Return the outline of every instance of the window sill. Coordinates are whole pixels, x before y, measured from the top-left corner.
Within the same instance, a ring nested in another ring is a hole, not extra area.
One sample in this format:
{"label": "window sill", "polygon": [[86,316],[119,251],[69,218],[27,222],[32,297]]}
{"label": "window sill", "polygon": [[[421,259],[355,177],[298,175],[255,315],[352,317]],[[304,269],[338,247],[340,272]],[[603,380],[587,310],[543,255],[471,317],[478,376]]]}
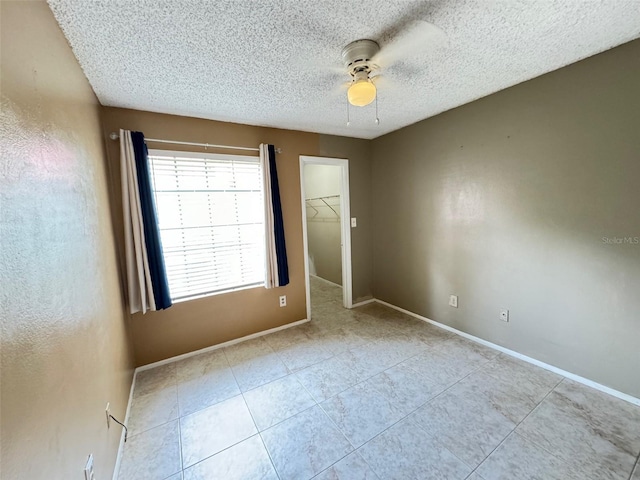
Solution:
{"label": "window sill", "polygon": [[221,295],[239,291],[257,288],[264,287],[264,282],[254,284],[217,291],[208,293],[200,294],[187,297],[183,297],[178,299],[172,299],[172,303],[176,304],[208,297]]}

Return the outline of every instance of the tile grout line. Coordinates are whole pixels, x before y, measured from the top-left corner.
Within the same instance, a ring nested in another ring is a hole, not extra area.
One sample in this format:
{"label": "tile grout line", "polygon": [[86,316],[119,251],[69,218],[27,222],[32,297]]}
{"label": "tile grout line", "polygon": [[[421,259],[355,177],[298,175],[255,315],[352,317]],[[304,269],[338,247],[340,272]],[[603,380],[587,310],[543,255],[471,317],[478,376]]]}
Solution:
{"label": "tile grout line", "polygon": [[[215,453],[201,459],[194,463],[190,465],[185,469],[181,470],[183,472],[210,459],[215,456],[232,448],[249,439],[258,435],[258,433],[255,433],[246,438],[226,447]],[[175,474],[180,473],[179,471]]]}
{"label": "tile grout line", "polygon": [[530,442],[534,445],[546,452],[558,460],[567,465],[570,465],[545,448],[539,445],[525,436],[515,431],[527,418],[534,413],[547,398],[566,378],[561,378],[537,404],[532,408],[528,414],[519,421],[509,433],[503,439],[483,460],[471,473],[474,473],[496,450],[510,437],[514,434],[522,436],[525,440]]}
{"label": "tile grout line", "polygon": [[635,463],[633,468],[632,469],[630,474],[628,480],[632,480],[634,475],[637,472],[635,471],[640,471],[640,452],[639,452]]}
{"label": "tile grout line", "polygon": [[[159,427],[164,426],[168,424],[176,421],[180,419],[181,418],[178,412],[176,417],[168,420],[161,423],[155,424],[152,426],[128,435],[128,440],[130,440],[135,437],[142,434]],[[154,395],[153,391],[152,393],[146,394],[144,395]],[[176,398],[177,396],[177,391],[176,393]]]}
{"label": "tile grout line", "polygon": [[[365,340],[365,343],[352,348],[348,348],[336,354],[333,350],[326,348],[319,337],[311,337],[306,331],[301,332],[311,341],[317,344],[320,348],[331,356],[296,370],[292,371],[284,361],[279,351],[273,348],[266,339],[269,335],[263,337],[271,350],[284,365],[288,373],[281,377],[274,379],[245,391],[241,389],[236,376],[224,348],[222,350],[227,366],[230,370],[242,396],[244,404],[248,411],[277,477],[280,478],[280,474],[276,468],[270,453],[266,446],[264,439],[244,394],[291,376],[299,383],[312,400],[314,404],[264,429],[265,431],[282,423],[312,408],[317,405],[329,421],[343,436],[351,447],[351,451],[321,471],[315,474],[313,478],[328,470],[348,456],[354,454],[358,455],[377,477],[378,474],[360,453],[361,449],[369,443],[402,421],[407,420],[413,423],[464,465],[471,468],[468,464],[460,459],[417,422],[408,418],[417,411],[439,398],[470,376],[494,362],[501,356],[509,354],[499,353],[482,363],[462,377],[417,407],[413,409],[386,428],[356,448],[325,410],[321,404],[398,366],[430,350],[438,351],[438,344],[435,348],[426,344],[420,347],[420,352],[416,353],[393,364],[374,374],[370,375],[325,399],[320,402],[299,379],[297,374],[307,369],[332,360],[349,351],[355,351],[369,345],[380,342],[374,340],[368,340],[359,336],[356,329],[351,331],[351,327],[367,328],[367,325],[348,325],[347,331]],[[571,465],[526,436],[516,431],[519,426],[529,418],[558,387],[567,377],[560,379],[547,393],[511,430],[500,442],[467,476],[472,476],[474,472],[478,475],[477,471],[513,434],[520,435],[526,440],[562,463],[570,467]],[[178,411],[178,439],[181,467],[184,467],[182,451],[181,422],[184,417],[180,413],[180,396],[178,390],[178,383],[176,378],[176,391]],[[195,463],[190,467],[210,458],[252,437],[252,435]],[[634,474],[636,468],[640,468],[640,452],[630,472],[629,480]],[[327,332],[317,331],[321,334],[334,331],[344,327],[339,325],[328,329]],[[137,435],[176,420],[171,420],[135,434]],[[407,365],[409,370],[429,380],[429,378]],[[384,396],[384,392],[374,387],[375,396]],[[366,316],[376,319],[384,320],[382,317],[361,312]],[[217,402],[190,414],[196,413],[220,403]],[[284,349],[298,342],[288,343]],[[183,476],[185,469],[181,468],[180,472]],[[352,372],[356,371],[351,367],[347,366]],[[406,333],[399,329],[398,333]],[[486,397],[486,393],[480,393]],[[455,338],[461,337],[457,334]]]}
{"label": "tile grout line", "polygon": [[[208,408],[228,400],[234,397],[230,397],[190,413],[183,415],[180,414],[180,394],[178,391],[178,416],[180,432],[179,443],[180,441],[180,459],[182,463],[182,477],[184,480],[184,473],[187,469],[199,464],[212,457],[214,455],[210,455],[192,464],[185,468],[184,461],[184,456],[182,452],[182,419],[189,416],[202,411]],[[222,354],[229,370],[231,370],[226,354],[224,353],[224,349],[220,349],[222,350]],[[178,366],[176,361],[176,384],[178,380]],[[216,453],[219,453],[233,446],[232,445]],[[233,378],[237,386],[238,382],[235,376]],[[231,371],[232,376],[234,371]],[[240,388],[238,385],[238,391]]]}
{"label": "tile grout line", "polygon": [[[246,391],[251,391],[274,382],[280,380],[289,376],[293,376],[307,392],[314,401],[315,404],[303,410],[288,418],[267,427],[271,428],[315,406],[319,406],[324,414],[342,435],[352,448],[352,451],[351,451],[327,467],[324,471],[328,469],[349,455],[356,452],[367,443],[383,433],[396,424],[407,418],[417,410],[452,388],[465,378],[497,358],[497,354],[493,359],[489,359],[448,387],[416,408],[412,410],[397,421],[370,439],[359,447],[355,447],[324,409],[320,404],[321,403],[335,397],[340,394],[356,386],[364,383],[372,378],[385,372],[414,357],[424,353],[424,350],[391,365],[379,372],[367,377],[362,380],[331,396],[321,402],[318,401],[296,377],[296,373],[305,369],[301,369],[295,372],[291,372],[284,376],[255,387]],[[176,371],[176,391],[178,406],[179,438],[178,438],[180,447],[181,463],[182,467],[181,472],[185,471],[184,465],[182,457],[183,457],[181,441],[181,420],[185,417],[216,405],[229,399],[226,399],[208,406],[186,415],[180,415],[179,402],[179,395],[177,391],[178,384]],[[272,465],[278,476],[280,478],[270,453],[265,444],[262,435],[262,431],[260,431],[255,420],[244,395],[244,392],[239,388],[240,394],[243,398],[246,407],[250,414],[257,432],[268,455]],[[244,439],[219,451],[214,454],[204,458],[187,467],[190,468],[248,439]],[[227,365],[231,372],[238,387],[239,385],[237,378],[226,353],[223,348],[221,349],[226,361]],[[308,368],[338,356],[339,355],[334,355],[334,356],[304,368]],[[357,347],[357,348],[377,342],[371,341]],[[377,474],[364,458],[363,459],[365,462],[373,472]],[[424,376],[409,367],[407,367],[415,373],[422,376]],[[169,423],[176,420],[171,420],[161,425]],[[342,354],[349,350],[347,348]],[[274,349],[269,345],[272,350]],[[323,472],[319,472],[317,475]]]}
{"label": "tile grout line", "polygon": [[[357,452],[367,444],[390,429],[397,424],[407,419],[418,410],[442,395],[463,380],[487,364],[496,359],[498,356],[497,354],[493,359],[489,359],[449,386],[398,420],[390,425],[358,447],[355,447],[347,437],[347,440],[354,449],[352,453]],[[373,375],[342,391],[325,400],[328,400],[356,386],[361,384],[378,375],[387,371],[412,358],[422,353],[419,353],[399,362],[374,375]],[[462,463],[471,469],[472,467],[465,462],[452,452],[428,432],[417,423],[413,422],[432,439]],[[318,405],[334,424],[339,431],[346,437],[344,433],[322,407],[322,405]],[[365,458],[360,455],[374,473],[379,477],[378,472],[367,462]],[[327,468],[330,468],[347,456],[345,456]],[[410,367],[407,367],[418,375],[422,375]],[[473,473],[474,469],[469,474]]]}
{"label": "tile grout line", "polygon": [[[550,455],[565,464],[571,467],[571,464],[559,457],[554,453],[549,450],[532,439],[528,438],[526,435],[517,433],[520,435],[527,441],[531,443]],[[568,381],[577,383],[581,385],[581,383],[567,377],[563,377],[554,387],[545,398],[558,388],[563,382]],[[636,461],[633,466],[628,480],[630,480],[635,472],[635,468],[640,468],[640,451],[637,456]],[[610,395],[610,394],[599,390],[592,387],[586,386],[587,388],[592,389],[601,394]],[[538,408],[542,403],[541,401],[534,410]],[[612,396],[618,400],[625,400]],[[532,411],[530,414],[534,412]]]}
{"label": "tile grout line", "polygon": [[[343,432],[334,421],[327,413],[322,406],[320,402],[315,398],[301,382],[299,382],[302,386],[316,402],[316,404],[320,409],[325,416],[333,425],[336,429],[345,439],[350,446],[351,446],[352,450],[342,457],[335,462],[328,466],[323,470],[315,474],[312,478],[327,470],[340,461],[357,450]],[[333,355],[333,356],[322,361],[327,361],[337,357],[339,355]],[[304,368],[311,367],[318,364],[314,364]],[[293,376],[298,372],[292,372]],[[339,394],[339,393],[333,396],[328,398],[332,398],[335,396]],[[305,369],[301,369],[297,371],[300,371]],[[327,400],[326,398],[323,402]],[[296,376],[296,380],[298,380]]]}
{"label": "tile grout line", "polygon": [[[376,343],[374,340],[368,341],[360,336],[359,338],[365,340],[365,343],[356,347],[352,348],[348,348],[341,352],[337,354],[325,348],[320,345],[324,350],[331,354],[331,356],[314,363],[308,365],[302,368],[295,370],[291,370],[286,364],[279,353],[279,351],[270,346],[274,352],[286,367],[290,370],[290,374],[296,374],[304,370],[321,364],[322,363],[338,357],[348,351],[351,351],[364,346],[367,345]],[[333,395],[322,401],[324,401],[349,389],[351,386]],[[369,377],[357,383],[361,383],[378,374],[377,373]],[[413,357],[419,354],[417,354],[410,357],[408,357],[404,360],[397,363],[401,363]],[[308,337],[310,341],[315,341],[316,339]],[[285,345],[285,347],[294,345],[294,343]],[[387,369],[397,365],[395,364],[382,371],[386,371]],[[343,328],[339,326],[334,328],[336,329]],[[330,331],[334,329],[330,329]],[[311,396],[315,399],[315,397]],[[378,317],[373,317],[376,318]]]}
{"label": "tile grout line", "polygon": [[[259,434],[259,431],[245,398],[237,380],[227,356],[223,349],[221,349],[228,367],[229,368],[240,392],[239,394],[235,395],[191,413],[180,417],[179,420],[185,417],[199,412],[241,395],[243,397],[243,401],[249,413],[256,428],[256,434],[251,435],[248,437],[232,444],[215,453],[204,458],[187,467],[190,468],[203,462],[251,438]],[[263,441],[263,445],[269,456],[269,453]],[[279,479],[279,477],[274,465],[274,470]],[[183,468],[182,472],[184,477],[184,471],[187,470]]]}
{"label": "tile grout line", "polygon": [[320,406],[316,402],[315,404],[305,408],[286,418],[277,422],[262,430],[259,430],[259,434],[266,431],[281,424],[287,420],[307,411],[311,409],[316,406]]}
{"label": "tile grout line", "polygon": [[[181,417],[179,417],[178,420],[178,443],[180,455],[180,464],[181,470],[180,468],[181,479],[184,479],[184,470],[185,472],[184,463],[184,456],[182,450],[182,432]],[[179,416],[179,412],[178,410],[178,414]]]}
{"label": "tile grout line", "polygon": [[343,436],[349,445],[352,449],[352,450],[320,472],[319,472],[313,476],[315,477],[324,471],[329,469],[348,456],[355,452],[357,452],[357,448],[353,445],[344,432],[339,427],[332,418],[328,414],[320,404],[318,405],[322,412],[325,416],[342,436]]}
{"label": "tile grout line", "polygon": [[[405,416],[366,442],[363,446],[404,420],[409,420],[424,432],[438,444],[464,465],[471,469],[472,467],[450,450],[429,432],[424,429],[420,424],[408,418],[409,417],[428,404],[439,398],[448,392],[461,382],[484,367],[497,359],[499,355],[495,355],[493,358],[489,359],[482,363],[429,399],[411,411]],[[429,379],[413,368],[407,364],[407,368],[416,374],[428,379]],[[437,346],[427,346],[429,347],[437,352],[439,347]],[[401,362],[402,363],[419,355],[419,353]],[[473,471],[468,474],[471,475]]]}
{"label": "tile grout line", "polygon": [[[421,355],[424,351],[417,353],[402,360],[390,366],[379,372],[369,376],[322,400],[317,399],[297,378],[297,373],[312,367],[317,366],[324,362],[337,358],[344,353],[358,349],[364,346],[376,343],[375,341],[369,341],[352,349],[346,349],[338,354],[319,362],[289,373],[283,376],[254,387],[245,391],[241,389],[238,381],[224,348],[219,350],[224,353],[227,365],[233,376],[240,393],[244,397],[244,393],[260,388],[292,375],[299,381],[301,385],[318,405],[341,394],[354,387],[364,383],[376,376],[381,374],[417,356]],[[184,415],[180,414],[180,406],[179,383],[176,378],[175,384],[178,410],[177,417],[157,425],[135,433],[132,437],[149,431],[153,429],[194,414],[219,404],[237,395],[223,399]],[[495,359],[497,355],[494,359],[490,359],[463,377],[422,404],[410,413],[410,414],[441,395],[457,384],[457,383],[478,370]],[[418,375],[428,379],[428,377],[426,377],[409,366],[406,367]],[[285,419],[270,426],[270,428],[281,423],[287,419]],[[278,353],[269,345],[273,353]],[[351,367],[347,366],[352,372],[356,373]],[[145,395],[154,395],[155,391]],[[425,348],[430,346],[425,344]],[[300,411],[299,413],[312,407]]]}
{"label": "tile grout line", "polygon": [[293,375],[300,384],[304,390],[305,390],[318,406],[321,403],[309,390],[300,380],[297,376],[297,372],[295,373],[291,373],[291,375]]}
{"label": "tile grout line", "polygon": [[[357,448],[350,442],[344,433],[331,418],[322,407],[318,401],[295,376],[296,373],[310,367],[317,365],[321,363],[332,359],[347,351],[351,350],[355,350],[365,345],[377,343],[373,340],[371,341],[367,341],[363,344],[353,349],[346,349],[339,354],[335,354],[327,349],[323,348],[327,352],[332,354],[332,356],[315,363],[303,368],[296,371],[291,371],[287,366],[287,370],[289,370],[288,374],[284,376],[261,385],[259,385],[247,391],[253,390],[291,375],[294,375],[294,377],[301,385],[314,401],[316,405],[318,405],[327,418],[332,422],[336,428],[343,436],[351,446],[353,450],[337,461],[340,461],[347,456],[352,453],[357,451],[359,447]],[[270,453],[266,447],[266,445],[262,436],[262,433],[259,429],[251,411],[249,407],[243,392],[239,385],[237,378],[226,353],[224,348],[221,349],[226,361],[226,366],[231,372],[242,396],[246,407],[250,414],[255,427],[257,432],[260,437],[264,447],[276,472],[279,478],[279,473],[278,473]],[[330,397],[324,400],[325,401],[338,395],[351,388],[363,383],[376,376],[390,369],[395,367],[401,363],[423,353],[422,351],[393,364],[380,372],[379,372],[365,378],[359,382],[346,388],[346,389],[342,391],[337,393]],[[178,438],[180,450],[181,460],[181,467],[183,467],[179,473],[184,472],[185,468],[184,469],[183,455],[181,441],[181,421],[183,417],[188,415],[180,415],[180,402],[178,390],[177,371],[176,372],[176,379],[175,383],[177,399],[178,409],[178,414],[179,438]],[[246,439],[242,440],[224,449],[193,464],[189,466],[190,467],[199,463],[217,454],[240,443]],[[282,358],[274,348],[267,342],[266,342],[269,347],[273,353],[276,353],[278,357],[286,367]],[[220,403],[222,402],[217,402],[213,404],[191,413],[189,415],[193,414]],[[403,417],[398,421],[401,421],[416,410],[412,410],[410,413]],[[313,407],[313,406],[308,407],[308,408],[296,413],[296,415]],[[268,427],[270,428],[288,419],[281,420],[282,421]],[[327,469],[334,465],[338,462],[334,462],[333,464],[327,467]],[[309,337],[309,340],[312,341],[316,340],[316,339]],[[380,318],[374,316],[370,315],[374,318]],[[431,399],[424,403],[428,403]],[[171,422],[165,422],[164,424]],[[349,367],[352,371],[354,370]],[[336,327],[337,329],[341,327]],[[293,344],[289,344],[288,346]]]}
{"label": "tile grout line", "polygon": [[[514,433],[521,435],[515,431],[519,425],[525,421],[544,401],[567,377],[562,377],[549,391],[531,410],[521,421],[517,423],[513,429],[503,439],[484,459],[479,465],[472,469],[468,476],[473,474],[489,457],[492,454]],[[433,401],[448,391],[460,382],[472,374],[478,371],[482,368],[496,359],[504,353],[498,353],[497,355],[469,373],[426,402],[408,415],[381,432],[361,446],[363,446],[386,431],[396,424],[407,418],[410,415],[427,404]],[[534,445],[546,452],[559,461],[570,467],[571,465],[565,461],[527,437],[523,435],[523,437]],[[449,450],[442,444],[440,445],[448,451],[464,464],[471,468],[467,463],[463,461]],[[640,453],[636,461],[636,465],[640,466]],[[438,440],[427,432],[425,432],[429,435],[438,443],[441,444]],[[635,472],[632,468],[631,475]],[[418,423],[418,427],[424,429]]]}
{"label": "tile grout line", "polygon": [[[234,371],[233,372],[233,368],[231,368],[229,360],[227,355],[225,349],[223,349],[223,353],[238,387],[244,403],[251,417],[262,445],[267,455],[278,480],[280,480],[280,474],[277,469],[274,462],[270,452],[265,443],[260,430],[255,419],[253,414],[250,409],[243,392],[240,386]],[[269,346],[273,351],[273,349],[269,344]],[[280,377],[285,379],[286,377]],[[271,383],[270,381],[266,384]],[[245,439],[241,441],[248,440]],[[279,380],[277,379],[272,381]]]}
{"label": "tile grout line", "polygon": [[185,359],[208,353],[243,343],[276,333],[300,326],[309,323],[310,319],[303,319],[276,327],[225,342],[171,357],[147,364],[135,367],[134,372],[140,372],[150,370],[175,363]]}
{"label": "tile grout line", "polygon": [[[319,402],[318,405],[353,448],[353,452],[351,452],[332,464],[327,469],[334,465],[350,454],[357,451],[372,440],[381,435],[392,427],[404,420],[428,403],[434,400],[466,378],[470,375],[497,358],[500,354],[496,354],[493,358],[488,359],[477,367],[442,391],[408,413],[374,436],[358,447],[354,446],[342,430],[333,420]],[[354,387],[362,384],[374,377],[383,373],[423,353],[427,349],[436,348],[425,344],[423,349],[419,352],[391,365],[383,370],[368,377],[325,399],[322,403],[341,394]],[[465,465],[470,468],[472,468],[464,462],[443,445],[440,445],[444,448]],[[424,377],[421,373],[414,370],[409,366],[407,367],[415,373]],[[367,461],[363,458],[371,470],[379,476]],[[434,437],[427,432],[425,432],[437,442],[440,444]],[[377,343],[373,340],[365,344]],[[425,431],[419,424],[418,427]],[[379,318],[372,315],[373,318]],[[378,390],[375,391],[380,394]]]}
{"label": "tile grout line", "polygon": [[[128,438],[130,439],[136,436],[147,432],[154,429],[182,419],[183,418],[195,414],[224,402],[236,396],[240,395],[241,391],[239,393],[215,402],[183,415],[180,412],[180,397],[178,389],[180,381],[175,384],[177,401],[176,402],[178,410],[176,418],[175,418],[159,423],[130,435]],[[157,394],[154,392],[149,393],[143,396],[149,396]],[[268,382],[267,384],[278,380],[285,377],[281,377]],[[233,372],[230,367],[229,369],[233,376]],[[261,385],[252,389],[260,388]]]}
{"label": "tile grout line", "polygon": [[371,471],[375,476],[377,480],[380,480],[381,478],[358,451],[360,449],[354,449],[346,455],[341,458],[326,468],[319,472],[310,479],[308,480],[312,480],[316,478],[320,475],[327,471],[343,460],[347,457],[351,455],[356,455],[368,466]]}
{"label": "tile grout line", "polygon": [[[256,424],[256,428],[258,432],[257,434],[260,439],[262,446],[267,454],[268,457],[271,465],[275,473],[277,478],[280,480],[280,473],[277,468],[272,457],[271,453],[267,447],[261,432],[257,427],[257,425]],[[253,415],[249,409],[249,412],[255,424],[255,419],[253,419]],[[246,399],[244,399],[244,394],[243,397],[246,405]],[[247,407],[248,409],[248,404]]]}
{"label": "tile grout line", "polygon": [[[193,412],[183,415],[179,415],[178,418],[169,421],[157,426],[167,425],[166,424],[197,413],[220,404],[235,397],[242,395],[245,402],[254,422],[257,431],[260,432],[256,423],[252,413],[244,396],[244,394],[258,389],[276,382],[282,380],[287,377],[292,376],[297,380],[309,395],[316,405],[320,404],[315,398],[302,384],[295,376],[295,372],[289,372],[289,373],[281,377],[274,379],[245,391],[243,391],[239,388],[240,393],[232,395],[232,396],[216,402],[199,409]],[[263,431],[280,424],[286,420],[292,417],[288,417],[288,418],[281,420],[265,429],[261,431]],[[239,387],[236,376],[231,367],[229,367],[236,383]],[[313,407],[313,405],[297,412],[294,416]],[[145,431],[147,431],[157,427],[155,426]],[[231,447],[228,447],[220,451],[223,451]],[[228,356],[227,359],[228,362]],[[195,463],[201,463],[200,462]]]}
{"label": "tile grout line", "polygon": [[[165,425],[169,423],[177,420],[179,429],[178,434],[178,441],[180,456],[180,469],[179,473],[183,474],[184,470],[185,470],[184,465],[182,448],[181,435],[181,422],[183,417],[188,415],[181,415],[180,410],[180,398],[178,390],[177,369],[175,373],[174,371],[175,379],[174,386],[176,390],[176,401],[178,410],[177,414],[177,418],[156,426],[150,428],[144,431],[138,432],[139,433],[144,433],[144,432],[160,426]],[[267,452],[270,459],[272,465],[279,478],[279,475],[276,469],[270,454],[267,448],[263,438],[251,411],[249,407],[243,392],[239,385],[237,378],[226,353],[224,348],[221,349],[226,362],[226,367],[230,370],[242,397],[246,407],[249,412],[255,427],[256,427],[256,431],[260,436],[263,446]],[[284,363],[279,354],[278,357],[285,366],[289,373],[286,375],[277,379],[275,379],[262,385],[259,385],[253,388],[259,388],[264,385],[274,382],[282,378],[285,378],[290,375],[295,375],[296,372],[292,372]],[[319,404],[317,400],[316,400],[314,396],[310,394],[304,385],[300,384],[303,388],[310,396],[317,406]],[[222,402],[217,402],[213,404],[198,410],[195,412],[191,412],[190,414],[196,413],[210,407]],[[201,460],[189,466],[190,467],[199,463],[221,452],[216,452],[216,454],[212,455]],[[330,359],[335,357],[336,355],[326,349],[323,350],[328,351],[328,353],[332,353],[332,356],[317,363],[322,363],[322,362]],[[273,353],[278,353],[271,345],[266,342],[269,347]],[[223,451],[242,442],[238,442],[220,451]],[[312,406],[302,410],[305,411],[309,408],[314,407]],[[300,383],[296,376],[294,378]],[[275,424],[269,427],[270,428],[278,424]],[[310,338],[311,341],[315,339]],[[322,411],[326,414],[322,408]],[[298,412],[298,413],[302,413],[302,411]],[[342,433],[340,429],[338,430]],[[314,364],[309,366],[316,365]],[[242,441],[247,440],[243,439]]]}
{"label": "tile grout line", "polygon": [[[474,469],[463,460],[461,459],[444,445],[436,438],[419,424],[408,418],[420,409],[432,402],[450,390],[462,381],[477,371],[484,366],[497,358],[497,354],[495,358],[485,362],[431,398],[415,409],[410,412],[404,417],[388,427],[373,437],[360,447],[362,447],[385,432],[404,420],[409,420],[424,432],[438,444],[464,465],[473,470],[469,474],[473,473]],[[408,367],[411,370],[418,374],[420,373]]]}
{"label": "tile grout line", "polygon": [[[331,417],[324,409],[321,404],[330,399],[335,397],[348,390],[354,387],[367,381],[377,375],[384,372],[413,357],[413,356],[402,361],[387,368],[382,371],[375,374],[355,384],[350,386],[343,390],[325,399],[321,402],[318,402],[316,398],[308,391],[302,382],[300,382],[303,387],[311,396],[316,402],[317,405],[321,410],[325,416],[333,425],[343,436],[349,445],[351,446],[352,450],[345,455],[334,462],[321,471],[317,473],[313,476],[311,480],[319,475],[324,472],[328,470],[348,456],[357,453],[360,448],[365,445],[368,441],[359,447],[355,447],[352,442],[348,439],[346,435],[342,430]],[[376,471],[371,466],[360,454],[358,454],[361,459],[367,464],[369,468],[376,476],[379,480],[380,477]],[[352,349],[346,349],[346,350],[337,355],[325,360],[326,361],[337,357],[343,353]],[[363,345],[367,345],[375,342],[371,341],[372,342],[367,342]],[[350,367],[346,366],[352,371],[354,370]],[[356,348],[360,348],[361,346]],[[295,371],[293,374],[295,375]]]}
{"label": "tile grout line", "polygon": [[[280,353],[280,349],[276,350],[274,347],[269,344],[270,348],[272,349],[279,359],[291,373],[295,373],[304,369],[321,363],[334,357],[335,355],[320,345],[319,346],[325,351],[331,354],[331,356],[314,363],[308,365],[304,367],[298,369],[294,371],[287,364]],[[296,342],[292,342],[287,344],[282,347],[287,348],[292,346],[296,344]],[[307,338],[311,341],[315,340],[309,337]],[[310,319],[308,323],[312,322]],[[304,334],[306,337],[307,335],[305,332]]]}
{"label": "tile grout line", "polygon": [[630,395],[576,374],[546,363],[518,352],[488,341],[452,327],[446,324],[428,318],[421,315],[380,299],[374,299],[375,302],[386,307],[400,312],[441,329],[451,332],[455,335],[503,353],[549,371],[551,371],[564,377],[630,403],[633,405],[640,406],[640,399]]}
{"label": "tile grout line", "polygon": [[[228,446],[213,454],[201,459],[185,468],[182,469],[182,474],[186,470],[207,460],[218,454],[223,452],[254,436],[256,434],[234,443]],[[231,399],[236,397],[242,394],[241,390],[239,394],[235,395],[193,412],[179,417],[180,423],[181,426],[181,420],[186,417],[202,411],[206,409],[214,406]],[[225,353],[224,357],[227,363],[227,367],[230,368],[228,360]],[[237,381],[234,374],[234,379],[237,385]],[[181,446],[181,434],[179,440]],[[182,457],[182,450],[181,452],[181,459]],[[233,374],[233,370],[231,373]],[[252,419],[253,422],[253,416]],[[254,423],[255,426],[255,420]],[[257,431],[257,425],[256,428]],[[183,465],[184,468],[184,462]]]}
{"label": "tile grout line", "polygon": [[[284,422],[315,407],[319,407],[322,412],[343,436],[352,448],[354,449],[341,458],[313,476],[310,480],[314,478],[321,473],[327,470],[350,454],[356,451],[355,447],[351,443],[346,437],[342,431],[329,416],[324,410],[319,403],[315,398],[306,388],[295,376],[295,373],[290,373],[300,384],[310,396],[314,400],[315,404],[300,411],[289,417],[278,422],[259,432],[260,436],[264,443],[261,433],[283,423]],[[270,454],[267,449],[265,443],[265,450]],[[274,467],[275,470],[275,464]]]}

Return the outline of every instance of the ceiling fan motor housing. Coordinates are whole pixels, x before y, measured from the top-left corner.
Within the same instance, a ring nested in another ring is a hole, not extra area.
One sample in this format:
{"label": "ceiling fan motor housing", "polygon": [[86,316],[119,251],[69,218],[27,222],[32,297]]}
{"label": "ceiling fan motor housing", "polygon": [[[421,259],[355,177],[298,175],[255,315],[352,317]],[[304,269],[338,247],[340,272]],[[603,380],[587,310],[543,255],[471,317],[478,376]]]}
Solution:
{"label": "ceiling fan motor housing", "polygon": [[355,77],[358,72],[365,72],[368,74],[375,66],[370,62],[373,57],[380,49],[378,43],[372,40],[366,39],[361,39],[348,44],[342,51],[342,57],[345,65],[349,73]]}

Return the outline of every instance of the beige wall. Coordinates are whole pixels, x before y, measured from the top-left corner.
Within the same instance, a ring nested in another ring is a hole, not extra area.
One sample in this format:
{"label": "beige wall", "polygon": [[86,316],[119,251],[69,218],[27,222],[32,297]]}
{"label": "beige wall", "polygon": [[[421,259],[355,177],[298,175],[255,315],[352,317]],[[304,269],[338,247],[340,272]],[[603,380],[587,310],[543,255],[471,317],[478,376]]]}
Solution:
{"label": "beige wall", "polygon": [[[318,155],[318,134],[251,126],[116,108],[103,108],[104,137],[120,128],[142,131],[146,137],[229,145],[256,146],[262,143],[271,143],[283,150],[277,157],[277,162],[288,256],[290,280],[289,286],[269,290],[259,287],[177,303],[168,310],[132,315],[131,330],[137,365],[142,365],[192,351],[306,318],[306,306],[303,255],[299,155]],[[118,239],[122,239],[122,212],[119,177],[119,142],[108,140],[108,162],[111,178],[113,209]],[[287,307],[280,308],[278,299],[280,295],[287,295]]]}
{"label": "beige wall", "polygon": [[[309,200],[316,210],[307,207],[307,233],[310,273],[342,286],[342,260],[341,237],[341,225],[339,217],[341,198],[328,198],[324,200],[334,208],[329,208],[320,200]],[[341,195],[342,185],[342,168],[337,166],[308,164],[304,168],[305,197],[309,199],[315,199],[322,197]]]}
{"label": "beige wall", "polygon": [[0,144],[2,151],[0,175],[1,213],[0,286],[1,304],[1,478],[6,479],[81,479],[88,454],[94,453],[96,478],[111,479],[122,429],[113,425],[108,431],[103,408],[109,400],[114,415],[123,420],[132,377],[132,359],[129,353],[108,206],[103,144],[97,101],[45,2],[1,2],[1,97]]}
{"label": "beige wall", "polygon": [[[269,142],[283,149],[278,161],[292,284],[272,291],[257,288],[180,303],[167,311],[132,316],[130,333],[137,366],[305,318],[305,309],[298,155],[305,154],[350,159],[351,214],[359,220],[352,232],[353,301],[371,297],[372,287],[377,297],[640,398],[640,348],[640,245],[605,243],[603,237],[640,237],[639,192],[640,45],[637,41],[377,139],[370,141],[241,125],[112,108],[102,108],[103,132],[97,101],[45,3],[1,1],[1,229],[0,270],[1,302],[1,478],[80,478],[87,454],[94,453],[98,478],[111,477],[121,430],[105,428],[104,407],[108,400],[115,415],[124,417],[134,359],[129,349],[115,252],[122,235],[117,142],[107,141],[108,156],[104,172],[103,137],[120,128],[140,130],[150,137],[247,145]],[[115,231],[114,247],[106,184],[110,183]],[[506,325],[497,319],[500,308],[510,308],[512,321]],[[459,294],[460,309],[447,307],[448,294]],[[286,293],[289,307],[279,309],[276,297]]]}
{"label": "beige wall", "polygon": [[[640,87],[640,41],[636,41],[382,137],[373,141],[374,291],[376,297],[640,398],[640,244],[605,244],[604,237],[640,237]],[[497,319],[501,308],[510,308],[511,320],[508,324]],[[459,309],[447,307],[449,294],[459,294]]]}
{"label": "beige wall", "polygon": [[371,141],[367,140],[327,135],[320,135],[320,155],[325,157],[338,158],[345,158],[349,160],[349,171],[350,209],[351,217],[357,217],[357,227],[351,229],[352,281],[353,303],[372,298],[372,206],[371,202],[372,158]]}

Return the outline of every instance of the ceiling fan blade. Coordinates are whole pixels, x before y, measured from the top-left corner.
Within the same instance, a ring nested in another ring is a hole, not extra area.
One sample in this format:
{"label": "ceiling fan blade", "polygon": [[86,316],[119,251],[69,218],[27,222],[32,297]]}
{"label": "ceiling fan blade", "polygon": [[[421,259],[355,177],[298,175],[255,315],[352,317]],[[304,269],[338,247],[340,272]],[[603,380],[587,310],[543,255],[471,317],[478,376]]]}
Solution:
{"label": "ceiling fan blade", "polygon": [[348,75],[345,67],[338,64],[328,62],[324,59],[314,59],[306,57],[298,57],[290,60],[290,65],[298,71],[301,72],[306,72],[315,74]]}
{"label": "ceiling fan blade", "polygon": [[371,78],[372,81],[376,87],[377,91],[377,96],[380,98],[386,98],[388,94],[392,94],[400,89],[402,84],[398,83],[397,79],[392,78],[390,75],[381,75],[381,74]]}
{"label": "ceiling fan blade", "polygon": [[447,44],[447,36],[444,31],[435,25],[425,21],[418,20],[411,23],[388,42],[382,45],[380,51],[371,59],[373,63],[383,68],[387,68],[396,63],[406,59],[438,48]]}
{"label": "ceiling fan blade", "polygon": [[332,88],[330,92],[330,96],[335,97],[346,95],[346,93],[349,87],[352,83],[353,82],[349,81],[347,82],[343,82],[339,84]]}
{"label": "ceiling fan blade", "polygon": [[390,80],[388,76],[380,74],[373,76],[371,78],[372,83],[376,86],[377,89],[383,88],[384,89],[388,88],[393,85],[393,81]]}
{"label": "ceiling fan blade", "polygon": [[341,75],[345,77],[349,76],[346,70],[343,66],[331,65],[318,65],[317,68],[322,71],[327,72],[334,75]]}

